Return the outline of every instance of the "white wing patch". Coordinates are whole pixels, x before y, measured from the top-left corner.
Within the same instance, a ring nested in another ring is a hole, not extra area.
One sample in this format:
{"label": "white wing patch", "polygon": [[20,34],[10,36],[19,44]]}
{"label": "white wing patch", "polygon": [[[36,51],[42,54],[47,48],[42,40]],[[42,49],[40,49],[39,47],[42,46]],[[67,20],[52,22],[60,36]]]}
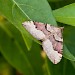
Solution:
{"label": "white wing patch", "polygon": [[22,23],[25,29],[34,37],[38,40],[41,40],[42,42],[42,46],[44,50],[48,57],[51,61],[52,62],[55,64],[59,63],[62,57],[63,42],[62,32],[63,28],[64,27],[56,27],[49,24],[45,24],[40,22],[26,21],[27,22]]}
{"label": "white wing patch", "polygon": [[29,21],[22,23],[23,25],[26,29],[27,30],[31,33],[32,36],[39,40],[41,40],[45,39],[45,34],[41,31],[36,29],[35,25],[34,25],[33,21]]}
{"label": "white wing patch", "polygon": [[50,60],[55,64],[58,64],[56,63],[60,62],[61,58],[62,58],[62,54],[61,54],[54,50],[51,42],[48,38],[47,40],[43,41],[42,44],[43,48],[47,55]]}

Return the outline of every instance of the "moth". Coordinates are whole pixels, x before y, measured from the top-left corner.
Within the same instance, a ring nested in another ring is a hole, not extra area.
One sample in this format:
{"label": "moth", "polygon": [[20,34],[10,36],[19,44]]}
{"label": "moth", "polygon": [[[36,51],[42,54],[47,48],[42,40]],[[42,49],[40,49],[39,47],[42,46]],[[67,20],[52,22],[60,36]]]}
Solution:
{"label": "moth", "polygon": [[28,21],[24,21],[26,22],[22,23],[24,27],[32,36],[38,40],[40,40],[42,43],[43,50],[44,50],[48,57],[51,61],[52,62],[55,64],[59,63],[62,57],[63,50],[62,52],[63,48],[63,36],[62,38],[63,27],[59,27],[53,26],[50,24],[45,24],[40,22]]}

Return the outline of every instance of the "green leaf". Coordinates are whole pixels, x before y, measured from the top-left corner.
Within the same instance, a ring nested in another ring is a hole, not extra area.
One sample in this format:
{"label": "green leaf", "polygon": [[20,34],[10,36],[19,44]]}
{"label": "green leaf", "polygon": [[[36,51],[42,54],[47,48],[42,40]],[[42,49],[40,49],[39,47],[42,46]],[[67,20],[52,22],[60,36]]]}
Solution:
{"label": "green leaf", "polygon": [[13,25],[17,28],[18,28],[22,35],[24,39],[26,45],[28,49],[30,49],[32,44],[32,38],[33,40],[35,39],[31,36],[30,35],[27,31],[23,28],[22,23],[23,22],[27,20],[31,20],[38,21],[46,23],[51,23],[49,24],[57,25],[55,20],[52,14],[51,8],[50,7],[46,0],[32,0],[34,1],[28,0],[7,0],[3,1],[5,0],[0,0],[0,11]]}
{"label": "green leaf", "polygon": [[64,30],[63,34],[64,38],[64,47],[63,56],[68,59],[74,61],[75,61],[75,41],[74,43],[75,39],[75,27],[71,26],[64,26]]}
{"label": "green leaf", "polygon": [[[33,74],[31,75],[35,75],[31,65],[28,59],[27,58],[26,53],[25,55],[24,50],[27,50],[25,46],[23,41],[22,36],[19,36],[20,34],[18,31],[18,35],[17,34],[16,37],[15,36],[14,38],[15,34],[14,36],[12,32],[13,31],[13,33],[15,29],[14,28],[13,26],[13,30],[12,31],[11,31],[10,31],[12,26],[11,26],[9,31],[8,27],[11,25],[8,25],[8,23],[4,25],[2,24],[0,24],[0,48],[1,52],[6,59],[6,61],[7,59],[9,63],[18,70],[24,74],[28,75]],[[18,37],[20,38],[16,38],[17,37]],[[17,33],[17,29],[16,32]]]}
{"label": "green leaf", "polygon": [[54,65],[48,61],[49,71],[50,69],[51,75],[74,75],[75,73],[75,69],[72,65],[70,61],[64,58],[63,58],[61,62],[56,65]]}
{"label": "green leaf", "polygon": [[13,0],[14,4],[18,6],[17,7],[23,12],[21,13],[25,14],[30,20],[44,22],[45,23],[49,23],[55,25],[56,25],[56,22],[52,14],[51,9],[46,0],[32,0],[34,1],[28,0]]}
{"label": "green leaf", "polygon": [[75,70],[75,61],[71,61],[72,64]]}
{"label": "green leaf", "polygon": [[[20,31],[19,31],[12,25],[8,23],[10,22],[6,22],[3,24],[4,23],[0,23],[0,49],[2,54],[9,63],[15,68],[19,71],[23,73],[25,75],[31,75],[29,74],[34,75],[42,75],[43,74],[44,75],[43,68],[42,69],[44,62],[44,61],[41,56],[41,49],[40,45],[36,44],[38,43],[33,42],[32,46],[30,51],[28,51],[25,45],[21,34],[20,35]],[[38,63],[38,67],[37,65]]]}
{"label": "green leaf", "polygon": [[68,59],[72,61],[75,61],[75,56],[69,51],[65,45],[64,44],[63,56]]}
{"label": "green leaf", "polygon": [[47,0],[50,2],[57,2],[62,1],[64,0]]}
{"label": "green leaf", "polygon": [[[8,0],[2,1],[4,0],[0,0],[0,10],[1,14],[3,14],[15,27],[18,28],[21,34],[21,36],[22,34],[26,45],[28,49],[30,49],[32,44],[32,41],[28,32],[23,28],[22,23],[24,20],[27,20],[27,17],[17,8],[19,7],[16,7],[16,11],[14,8],[15,12],[14,10],[15,14],[14,15],[16,15],[16,18],[14,18],[13,14],[13,9],[12,11],[14,4],[11,0],[10,1]],[[2,9],[2,7],[3,7],[3,8]]]}
{"label": "green leaf", "polygon": [[63,23],[68,24],[74,26],[75,26],[75,3],[72,3],[72,4],[64,6],[64,7],[54,10],[53,13],[57,21]]}

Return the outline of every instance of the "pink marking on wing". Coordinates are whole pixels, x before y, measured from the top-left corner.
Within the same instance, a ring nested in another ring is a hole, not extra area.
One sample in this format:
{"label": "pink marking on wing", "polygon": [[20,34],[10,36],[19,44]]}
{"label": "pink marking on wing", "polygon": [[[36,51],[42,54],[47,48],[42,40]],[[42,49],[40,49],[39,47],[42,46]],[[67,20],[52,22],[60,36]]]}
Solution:
{"label": "pink marking on wing", "polygon": [[56,50],[61,54],[62,54],[62,52],[63,46],[61,42],[57,42],[55,49]]}
{"label": "pink marking on wing", "polygon": [[34,22],[34,24],[35,24],[37,29],[43,31],[43,33],[46,35],[47,39],[50,34],[51,33],[47,31],[45,26],[47,26],[43,23],[38,22],[40,23],[37,22]]}

